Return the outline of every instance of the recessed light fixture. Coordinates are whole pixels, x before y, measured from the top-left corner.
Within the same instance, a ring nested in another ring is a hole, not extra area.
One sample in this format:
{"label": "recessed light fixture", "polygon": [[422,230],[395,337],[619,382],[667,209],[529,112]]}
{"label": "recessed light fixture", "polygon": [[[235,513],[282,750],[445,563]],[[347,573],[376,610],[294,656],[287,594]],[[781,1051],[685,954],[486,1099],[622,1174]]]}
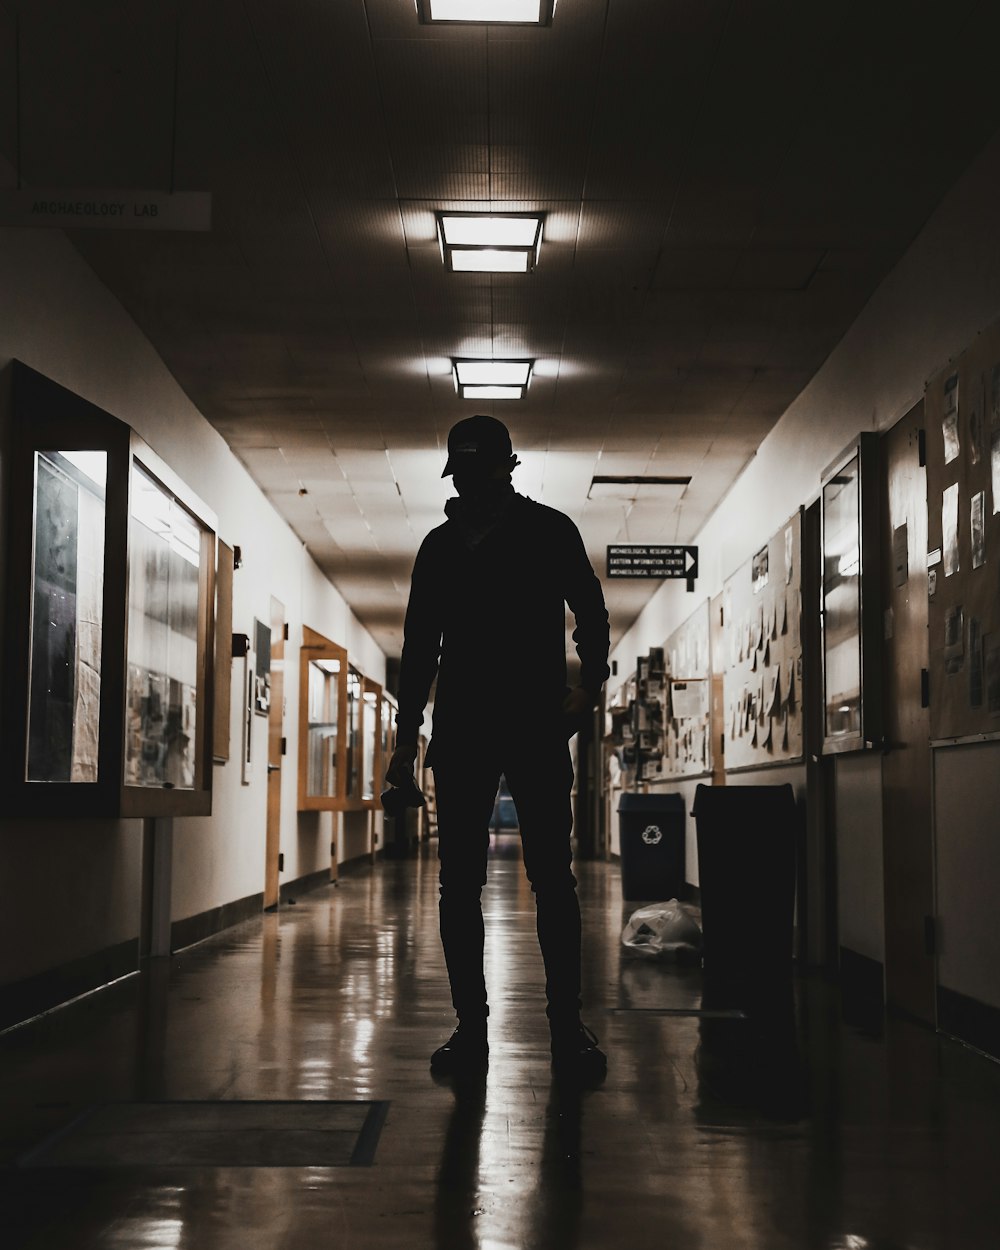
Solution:
{"label": "recessed light fixture", "polygon": [[594,475],[588,494],[588,499],[611,499],[627,502],[639,502],[655,500],[659,502],[680,498],[691,480],[690,475]]}
{"label": "recessed light fixture", "polygon": [[522,399],[528,386],[534,361],[529,360],[480,360],[456,359],[452,361],[455,390],[465,399]]}
{"label": "recessed light fixture", "polygon": [[498,272],[527,273],[538,263],[543,223],[541,214],[505,214],[450,212],[437,213],[437,234],[443,262],[454,272]]}
{"label": "recessed light fixture", "polygon": [[556,0],[416,0],[418,16],[423,23],[480,23],[534,25],[550,25],[556,6]]}

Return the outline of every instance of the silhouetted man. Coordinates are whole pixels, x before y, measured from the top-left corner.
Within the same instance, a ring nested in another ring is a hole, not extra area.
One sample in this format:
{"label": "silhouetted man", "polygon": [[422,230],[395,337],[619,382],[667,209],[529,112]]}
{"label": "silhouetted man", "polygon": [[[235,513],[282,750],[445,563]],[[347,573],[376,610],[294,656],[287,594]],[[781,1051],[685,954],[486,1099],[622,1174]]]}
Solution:
{"label": "silhouetted man", "polygon": [[[566,515],[514,493],[510,475],[518,463],[505,425],[490,416],[474,416],[457,423],[448,436],[448,459],[442,476],[452,476],[458,495],[446,504],[447,521],[426,536],[414,564],[401,662],[397,746],[386,777],[391,784],[410,781],[420,726],[434,676],[438,676],[428,763],[434,771],[440,860],[440,927],[458,1028],[431,1058],[432,1071],[446,1073],[484,1065],[488,1057],[486,988],[483,971],[484,929],[480,895],[486,879],[489,826],[501,773],[505,774],[518,814],[526,871],[536,898],[538,935],[544,963],[553,1061],[558,1068],[588,1080],[603,1076],[607,1060],[580,1019],[581,923],[571,853],[573,771],[567,741],[592,711],[608,674],[609,626],[602,590],[575,525]],[[577,619],[574,637],[581,663],[581,685],[567,688],[565,604]]]}

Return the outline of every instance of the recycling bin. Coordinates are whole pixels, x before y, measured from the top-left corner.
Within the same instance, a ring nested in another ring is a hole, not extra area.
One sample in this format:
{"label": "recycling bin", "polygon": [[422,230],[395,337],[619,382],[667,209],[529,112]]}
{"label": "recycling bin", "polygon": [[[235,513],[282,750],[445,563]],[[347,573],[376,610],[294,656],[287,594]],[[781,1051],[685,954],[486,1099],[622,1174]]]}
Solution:
{"label": "recycling bin", "polygon": [[684,801],[680,795],[667,793],[643,794],[624,792],[619,799],[619,818],[622,894],[625,901],[648,901],[665,900],[679,897],[685,881],[685,820]]}

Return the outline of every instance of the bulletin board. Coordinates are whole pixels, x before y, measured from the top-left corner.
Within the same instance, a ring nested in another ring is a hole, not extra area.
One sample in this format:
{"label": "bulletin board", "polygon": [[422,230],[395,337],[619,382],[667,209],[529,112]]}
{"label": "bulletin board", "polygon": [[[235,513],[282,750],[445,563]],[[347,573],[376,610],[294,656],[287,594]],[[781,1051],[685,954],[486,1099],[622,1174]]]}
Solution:
{"label": "bulletin board", "polygon": [[929,697],[932,740],[1000,733],[1000,503],[1000,324],[982,333],[960,358],[934,376],[927,385],[925,405],[928,506],[928,557]]}
{"label": "bulletin board", "polygon": [[710,729],[711,690],[709,602],[707,598],[690,617],[670,635],[665,645],[667,710],[663,776],[670,778],[701,776],[712,770]]}
{"label": "bulletin board", "polygon": [[801,759],[803,752],[801,607],[801,513],[794,514],[761,549],[726,581],[723,588],[724,754],[726,772]]}

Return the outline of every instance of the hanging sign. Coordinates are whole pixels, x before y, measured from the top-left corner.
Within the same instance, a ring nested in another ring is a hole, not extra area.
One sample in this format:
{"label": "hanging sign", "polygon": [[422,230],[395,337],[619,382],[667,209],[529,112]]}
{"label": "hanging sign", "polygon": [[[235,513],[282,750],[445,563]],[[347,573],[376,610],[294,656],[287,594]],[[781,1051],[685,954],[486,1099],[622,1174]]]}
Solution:
{"label": "hanging sign", "polygon": [[144,230],[206,231],[211,229],[211,192],[162,192],[158,191],[70,189],[41,189],[0,190],[0,225],[22,227],[86,228]]}
{"label": "hanging sign", "polygon": [[607,578],[694,579],[698,576],[698,547],[689,545],[660,545],[627,544],[607,546]]}

